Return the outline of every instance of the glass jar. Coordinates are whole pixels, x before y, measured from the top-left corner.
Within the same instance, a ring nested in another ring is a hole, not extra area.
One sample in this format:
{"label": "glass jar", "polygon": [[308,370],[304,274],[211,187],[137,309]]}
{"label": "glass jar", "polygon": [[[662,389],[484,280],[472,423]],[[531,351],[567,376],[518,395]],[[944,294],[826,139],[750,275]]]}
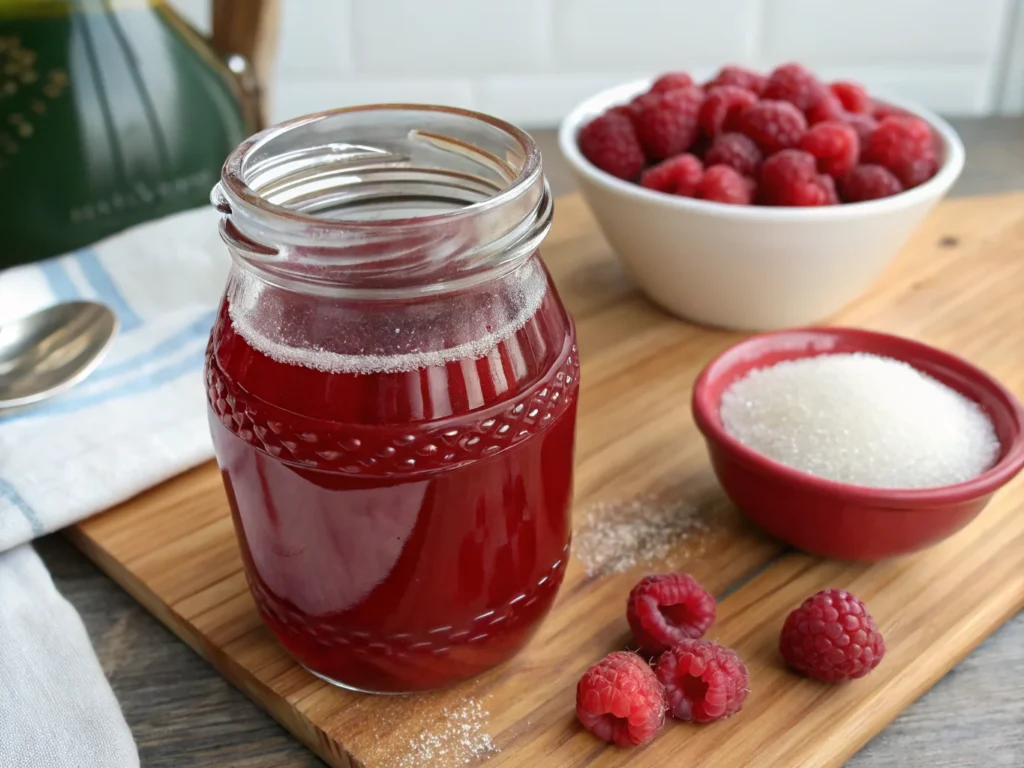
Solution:
{"label": "glass jar", "polygon": [[232,152],[212,196],[234,262],[208,350],[206,377],[212,436],[251,589],[260,613],[284,647],[310,671],[337,685],[362,691],[393,692],[431,689],[474,676],[516,654],[549,610],[562,580],[569,552],[573,454],[579,370],[573,325],[536,250],[552,223],[552,201],[542,173],[539,150],[528,135],[507,123],[476,113],[440,107],[384,105],[330,111],[291,121],[254,136]]}

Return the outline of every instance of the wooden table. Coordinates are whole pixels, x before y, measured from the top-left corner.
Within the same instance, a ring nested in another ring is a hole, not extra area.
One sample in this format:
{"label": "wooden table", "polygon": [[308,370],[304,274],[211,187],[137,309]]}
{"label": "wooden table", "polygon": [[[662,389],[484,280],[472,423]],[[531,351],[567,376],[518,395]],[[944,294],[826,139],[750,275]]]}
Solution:
{"label": "wooden table", "polygon": [[[36,543],[62,592],[80,612],[138,743],[144,768],[203,766],[255,768],[302,767],[324,765],[189,649],[59,537],[49,537]],[[1024,753],[1024,614],[1020,614],[994,635],[868,745],[848,764],[854,768],[988,766],[1023,766]],[[953,195],[983,194],[1024,188],[1024,118],[986,118],[953,121],[967,145],[968,165]],[[547,171],[556,194],[571,191],[573,185],[550,131],[535,132],[544,152]]]}

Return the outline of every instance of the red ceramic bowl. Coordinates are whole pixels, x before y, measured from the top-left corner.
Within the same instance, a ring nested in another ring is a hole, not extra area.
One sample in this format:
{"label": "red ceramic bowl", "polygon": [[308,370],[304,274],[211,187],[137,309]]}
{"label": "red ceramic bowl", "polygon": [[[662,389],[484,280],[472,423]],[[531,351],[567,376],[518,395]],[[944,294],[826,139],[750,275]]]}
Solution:
{"label": "red ceramic bowl", "polygon": [[[738,343],[711,362],[698,378],[693,393],[692,405],[695,422],[705,437],[712,465],[724,490],[740,510],[768,532],[802,550],[821,555],[851,560],[875,560],[920,549],[948,537],[975,517],[998,489],[1011,480],[1024,466],[1024,407],[1007,389],[978,368],[946,352],[907,339],[863,330],[839,328],[813,328],[756,335]],[[992,421],[1001,446],[998,460],[988,471],[964,483],[927,489],[881,489],[837,483],[786,466],[746,447],[724,431],[720,417],[720,399],[730,385],[750,371],[783,361],[826,354],[856,352],[872,353],[904,361],[980,404]]]}

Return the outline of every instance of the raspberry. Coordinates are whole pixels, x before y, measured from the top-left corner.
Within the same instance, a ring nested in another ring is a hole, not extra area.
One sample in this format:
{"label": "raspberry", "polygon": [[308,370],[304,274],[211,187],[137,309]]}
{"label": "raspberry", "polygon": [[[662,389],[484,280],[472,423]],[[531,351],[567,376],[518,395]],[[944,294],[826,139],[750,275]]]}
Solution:
{"label": "raspberry", "polygon": [[867,114],[853,113],[847,113],[842,119],[857,131],[862,150],[867,141],[868,137],[877,127],[878,123],[874,118]]}
{"label": "raspberry", "polygon": [[700,110],[699,117],[700,126],[706,135],[710,137],[715,137],[725,130],[733,130],[739,113],[743,109],[757,102],[757,96],[751,92],[738,86],[724,85],[709,89]]}
{"label": "raspberry", "polygon": [[829,85],[829,89],[839,100],[846,111],[859,114],[870,114],[874,106],[873,101],[869,96],[866,90],[859,84],[847,81],[838,81]]}
{"label": "raspberry", "polygon": [[650,741],[664,724],[666,705],[664,689],[649,665],[636,654],[628,652],[613,652],[585,672],[577,686],[576,711],[581,724],[600,739],[625,747],[643,744]]}
{"label": "raspberry", "polygon": [[610,111],[594,119],[582,128],[578,137],[578,144],[581,152],[587,160],[600,169],[621,179],[633,179],[641,172],[645,163],[644,155],[632,122],[620,112]]}
{"label": "raspberry", "polygon": [[705,159],[708,165],[725,165],[733,168],[743,175],[751,177],[756,176],[763,158],[763,154],[751,138],[739,133],[724,133],[716,137],[705,155]]}
{"label": "raspberry", "polygon": [[664,74],[657,78],[651,86],[649,92],[656,93],[669,91],[693,85],[693,79],[689,74],[682,72],[672,72]]}
{"label": "raspberry", "polygon": [[710,88],[725,85],[734,85],[750,91],[760,96],[767,82],[767,77],[759,73],[734,65],[729,65],[722,68],[715,77],[705,87]]}
{"label": "raspberry", "polygon": [[630,103],[609,108],[608,113],[620,114],[630,120],[634,125],[635,130],[635,121],[638,115],[638,109],[633,102]]}
{"label": "raspberry", "polygon": [[695,156],[703,162],[705,154],[711,145],[711,140],[706,136],[700,135],[688,151],[691,154]]}
{"label": "raspberry", "polygon": [[806,118],[811,125],[830,120],[843,120],[847,114],[840,101],[835,95],[828,91],[823,91],[806,110]]}
{"label": "raspberry", "polygon": [[682,154],[664,161],[659,164],[648,169],[641,175],[641,185],[647,188],[671,194],[693,197],[703,174],[703,164],[698,158],[691,154]]}
{"label": "raspberry", "polygon": [[860,152],[860,142],[856,130],[851,126],[843,122],[833,121],[825,121],[812,126],[802,138],[798,147],[816,157],[818,170],[835,178],[843,176],[857,164]]}
{"label": "raspberry", "polygon": [[822,83],[808,70],[800,64],[790,63],[776,68],[769,76],[764,90],[761,95],[763,99],[788,101],[793,104],[801,111],[807,110],[821,95],[826,89]]}
{"label": "raspberry", "polygon": [[840,203],[840,199],[837,190],[834,178],[826,174],[818,175],[818,183],[824,193],[825,200],[824,205],[835,205]]}
{"label": "raspberry", "polygon": [[875,668],[885,653],[884,641],[874,620],[860,600],[843,589],[828,589],[819,592],[806,600],[801,606],[790,613],[786,620],[780,636],[780,652],[789,666],[810,677],[826,682],[835,682],[862,677]]}
{"label": "raspberry", "polygon": [[892,172],[882,166],[869,164],[864,164],[854,168],[840,180],[840,189],[843,201],[849,203],[877,199],[897,194],[903,191],[903,186]]}
{"label": "raspberry", "polygon": [[785,206],[816,206],[832,204],[837,200],[834,183],[831,177],[817,174],[815,157],[809,153],[801,150],[787,149],[768,157],[763,163],[760,176],[760,194],[762,202],[768,205]]}
{"label": "raspberry", "polygon": [[733,650],[712,642],[689,639],[680,642],[660,657],[654,673],[664,686],[670,714],[678,720],[705,723],[728,717],[740,710],[749,692],[749,675],[744,663]]}
{"label": "raspberry", "polygon": [[909,117],[913,114],[897,106],[876,101],[870,114],[878,121],[894,116],[899,117]]}
{"label": "raspberry", "polygon": [[753,140],[764,153],[771,154],[780,150],[796,146],[807,129],[807,122],[802,112],[792,104],[784,101],[763,100],[746,108],[740,113],[737,123],[738,130]]}
{"label": "raspberry", "polygon": [[685,152],[693,144],[698,132],[698,115],[704,96],[703,91],[693,85],[685,88],[650,95],[641,100],[640,111],[637,122],[637,132],[649,159],[660,160]]}
{"label": "raspberry", "polygon": [[906,188],[911,188],[931,178],[937,170],[934,136],[930,126],[923,119],[913,116],[891,116],[883,119],[869,137],[864,147],[862,159],[865,163],[882,165],[890,170]]}
{"label": "raspberry", "polygon": [[661,575],[652,575],[642,579],[632,590],[627,601],[627,619],[637,642],[644,651],[655,654],[665,651],[682,639],[701,637],[714,621],[716,606],[715,599],[688,574],[670,573]]}
{"label": "raspberry", "polygon": [[756,185],[753,180],[744,176],[728,165],[713,165],[708,167],[697,186],[696,194],[700,199],[730,204],[748,205],[753,202]]}

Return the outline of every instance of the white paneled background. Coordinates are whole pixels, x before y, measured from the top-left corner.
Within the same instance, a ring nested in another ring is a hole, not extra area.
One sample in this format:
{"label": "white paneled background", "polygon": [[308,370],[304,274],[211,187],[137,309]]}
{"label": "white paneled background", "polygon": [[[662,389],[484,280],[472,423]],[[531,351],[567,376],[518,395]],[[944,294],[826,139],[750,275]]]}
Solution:
{"label": "white paneled background", "polygon": [[[704,76],[724,63],[739,62],[764,69],[789,59],[804,62],[827,78],[855,78],[882,93],[915,100],[949,115],[1024,113],[1024,0],[280,0],[279,46],[272,93],[271,117],[274,121],[327,108],[380,101],[408,101],[440,103],[483,110],[530,127],[552,126],[578,101],[597,90],[622,81],[668,69],[683,69]],[[208,0],[171,0],[201,31],[209,28]]]}

